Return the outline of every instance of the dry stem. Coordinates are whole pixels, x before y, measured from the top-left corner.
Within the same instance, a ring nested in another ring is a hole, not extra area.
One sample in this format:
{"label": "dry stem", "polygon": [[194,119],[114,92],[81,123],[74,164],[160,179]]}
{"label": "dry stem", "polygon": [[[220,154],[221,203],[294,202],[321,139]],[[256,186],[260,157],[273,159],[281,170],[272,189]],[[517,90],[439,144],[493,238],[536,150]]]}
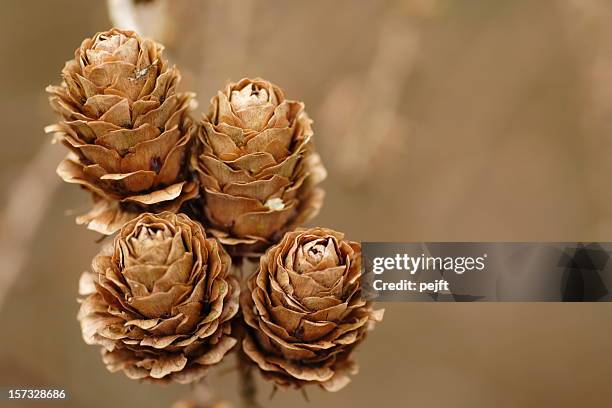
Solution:
{"label": "dry stem", "polygon": [[[345,176],[346,181],[356,186],[365,180],[384,147],[387,153],[398,149],[388,147],[392,145],[399,147],[403,145],[401,140],[392,140],[406,132],[397,130],[401,123],[399,110],[403,88],[416,63],[420,41],[419,27],[414,20],[393,12],[386,17],[378,34],[377,46],[368,70],[361,75],[347,77],[333,88],[322,106],[320,115],[325,133],[334,134],[332,145],[328,147],[342,153],[333,164],[338,173]],[[358,119],[348,121],[349,126],[343,128],[342,121],[338,121],[338,109],[341,105],[345,116]],[[322,138],[321,143],[327,143]],[[358,144],[354,140],[361,140]]]}
{"label": "dry stem", "polygon": [[248,359],[240,349],[237,354],[239,369],[239,390],[243,408],[260,408],[260,405],[257,403],[256,398],[257,391],[255,379],[253,375],[253,368]]}
{"label": "dry stem", "polygon": [[576,138],[576,151],[580,153],[586,173],[584,182],[587,194],[589,209],[595,219],[590,232],[594,237],[606,236],[612,228],[612,214],[609,203],[612,195],[605,187],[612,166],[608,156],[612,144],[608,135],[612,129],[612,122],[610,118],[612,114],[612,53],[611,42],[612,28],[609,23],[612,16],[612,5],[607,0],[566,0],[560,4],[564,13],[570,41],[576,54],[584,92],[583,133],[580,138]]}
{"label": "dry stem", "polygon": [[59,179],[53,169],[63,153],[56,147],[45,141],[42,147],[15,179],[13,183],[8,189],[11,193],[1,217],[2,240],[0,238],[0,256],[3,261],[3,265],[0,275],[0,309],[6,296],[30,255],[29,251],[32,240],[42,221],[50,202],[51,196],[59,185]]}
{"label": "dry stem", "polygon": [[[242,341],[246,333],[246,327],[242,324],[236,324],[233,329],[236,331],[236,335],[238,339],[238,345],[236,349],[236,355],[239,379],[239,392],[243,408],[261,408],[256,399],[257,389],[255,379],[253,375],[253,366],[249,359],[244,353],[242,349]],[[246,281],[253,271],[253,269],[257,267],[257,263],[248,261],[248,258],[236,257],[233,261],[234,274],[241,280],[241,291],[248,290],[246,286]],[[242,322],[242,316],[240,315],[237,320]]]}
{"label": "dry stem", "polygon": [[107,5],[110,19],[115,27],[132,30],[142,35],[156,40],[168,45],[172,42],[172,22],[169,16],[169,4],[168,0],[153,0],[145,2],[140,2],[133,0],[107,0]]}

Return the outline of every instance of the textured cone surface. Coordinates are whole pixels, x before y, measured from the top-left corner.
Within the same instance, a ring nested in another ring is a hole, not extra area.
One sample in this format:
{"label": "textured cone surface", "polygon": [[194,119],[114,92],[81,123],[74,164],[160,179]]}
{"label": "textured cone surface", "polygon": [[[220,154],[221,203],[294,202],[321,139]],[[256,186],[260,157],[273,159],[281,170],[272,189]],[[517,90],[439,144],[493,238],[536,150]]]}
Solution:
{"label": "textured cone surface", "polygon": [[318,213],[323,201],[323,191],[316,187],[327,175],[318,155],[313,150],[311,121],[304,110],[304,103],[287,100],[280,88],[262,79],[243,79],[236,83],[230,83],[223,92],[219,91],[212,100],[209,114],[202,121],[198,135],[199,154],[192,158],[192,165],[200,181],[202,200],[202,211],[212,234],[218,237],[232,255],[246,255],[261,254],[285,232],[312,218]]}
{"label": "textured cone surface", "polygon": [[94,195],[94,208],[87,214],[78,218],[78,222],[104,234],[110,234],[118,230],[123,223],[143,212],[177,211],[184,201],[197,196],[197,188],[188,175],[188,156],[195,129],[188,115],[193,95],[175,91],[180,75],[176,67],[169,68],[162,57],[163,46],[129,31],[113,29],[85,40],[75,52],[75,58],[67,62],[62,71],[63,83],[59,86],[47,87],[51,106],[61,117],[61,121],[46,128],[47,132],[55,134],[55,139],[69,148],[70,153],[57,169],[58,173],[66,182],[80,184]]}
{"label": "textured cone surface", "polygon": [[363,340],[367,331],[373,327],[373,323],[382,319],[383,310],[374,311],[370,304],[361,298],[360,270],[361,266],[361,244],[344,240],[343,234],[327,229],[315,228],[287,233],[277,245],[271,247],[261,259],[258,271],[248,281],[248,291],[241,295],[241,305],[244,319],[248,329],[242,344],[244,352],[260,369],[264,377],[282,386],[299,387],[310,384],[316,384],[330,391],[339,390],[349,382],[348,375],[356,373],[357,367],[351,358],[351,353],[356,345]]}
{"label": "textured cone surface", "polygon": [[237,341],[231,334],[231,320],[237,313],[239,306],[239,285],[236,279],[227,274],[232,261],[215,238],[207,238],[201,226],[184,215],[167,212],[157,215],[143,214],[128,223],[122,228],[112,244],[108,246],[93,260],[91,272],[84,273],[80,283],[81,305],[78,315],[85,343],[102,345],[103,360],[110,372],[123,371],[129,378],[165,382],[191,383],[205,376],[210,366],[218,363]]}

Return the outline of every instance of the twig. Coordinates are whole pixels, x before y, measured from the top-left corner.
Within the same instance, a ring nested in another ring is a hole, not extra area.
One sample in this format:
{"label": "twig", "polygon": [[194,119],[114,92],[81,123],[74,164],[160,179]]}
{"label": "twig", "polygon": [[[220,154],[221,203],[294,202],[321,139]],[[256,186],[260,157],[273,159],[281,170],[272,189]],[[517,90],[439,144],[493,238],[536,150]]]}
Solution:
{"label": "twig", "polygon": [[8,189],[11,193],[7,203],[1,215],[1,222],[2,238],[0,238],[0,258],[4,261],[0,273],[0,310],[2,306],[6,296],[15,282],[30,254],[30,248],[33,238],[43,219],[50,202],[51,197],[60,183],[60,179],[55,173],[54,168],[61,159],[63,152],[58,148],[45,141],[37,153],[21,172]]}
{"label": "twig", "polygon": [[302,396],[306,402],[310,402],[309,396],[308,395],[306,389],[302,388],[301,387],[301,392]]}
{"label": "twig", "polygon": [[207,407],[212,405],[213,398],[213,394],[211,389],[206,382],[201,381],[193,385],[193,391],[194,399],[198,406]]}
{"label": "twig", "polygon": [[604,187],[607,183],[608,175],[612,169],[612,164],[608,157],[612,144],[609,135],[612,130],[612,27],[609,22],[612,17],[612,6],[607,0],[566,0],[560,4],[563,8],[566,26],[569,33],[570,44],[573,45],[579,65],[585,99],[583,104],[584,108],[582,120],[583,138],[575,138],[576,148],[581,156],[585,170],[585,185],[587,202],[594,219],[591,232],[595,237],[607,235],[612,227],[612,214],[609,203],[612,198],[612,194]]}
{"label": "twig", "polygon": [[[209,0],[203,3],[201,27],[198,28],[200,37],[197,44],[200,49],[200,61],[195,71],[198,94],[205,95],[217,89],[219,76],[228,79],[238,79],[245,75],[245,70],[249,63],[252,51],[249,43],[252,39],[252,32],[255,24],[256,0],[227,1],[223,0]],[[220,31],[223,33],[222,41],[218,40]],[[187,50],[192,58],[194,50]]]}
{"label": "twig", "polygon": [[275,396],[278,390],[278,386],[275,384],[273,387],[271,392],[268,398],[270,400],[272,400]]}
{"label": "twig", "polygon": [[107,0],[107,5],[110,18],[113,25],[119,28],[131,30],[135,31],[142,35],[156,40],[168,45],[173,39],[172,21],[169,14],[168,0],[151,0],[147,1],[125,0]]}
{"label": "twig", "polygon": [[256,398],[257,390],[255,380],[253,374],[253,368],[248,359],[241,350],[237,352],[237,356],[239,367],[239,389],[243,408],[260,408],[260,405],[257,403]]}
{"label": "twig", "polygon": [[[319,115],[324,133],[333,134],[334,138],[327,138],[334,145],[329,148],[342,153],[335,161],[336,171],[345,176],[346,181],[356,185],[365,180],[373,167],[380,151],[385,147],[387,152],[397,150],[389,148],[390,144],[401,147],[404,143],[400,140],[392,140],[406,133],[398,129],[402,124],[399,110],[404,86],[416,63],[420,42],[419,28],[416,19],[400,15],[394,10],[385,17],[378,33],[377,46],[369,67],[362,75],[348,77],[333,88],[323,104]],[[345,121],[338,120],[338,114],[355,119]],[[349,127],[341,128],[343,123],[349,123]],[[389,161],[388,153],[383,156]],[[321,143],[325,143],[325,138],[321,138]],[[349,106],[346,101],[352,101]]]}
{"label": "twig", "polygon": [[[239,379],[239,392],[243,408],[261,408],[256,399],[257,389],[255,380],[253,374],[253,366],[249,359],[244,353],[241,346],[238,346],[236,354],[237,364]],[[246,283],[246,279],[249,275],[251,271],[257,264],[249,262],[248,258],[236,257],[233,261],[234,274],[240,277],[241,285],[241,290],[247,290]],[[246,326],[237,323],[233,328],[236,332],[236,336],[240,345],[246,334]],[[242,321],[241,315],[238,320]]]}

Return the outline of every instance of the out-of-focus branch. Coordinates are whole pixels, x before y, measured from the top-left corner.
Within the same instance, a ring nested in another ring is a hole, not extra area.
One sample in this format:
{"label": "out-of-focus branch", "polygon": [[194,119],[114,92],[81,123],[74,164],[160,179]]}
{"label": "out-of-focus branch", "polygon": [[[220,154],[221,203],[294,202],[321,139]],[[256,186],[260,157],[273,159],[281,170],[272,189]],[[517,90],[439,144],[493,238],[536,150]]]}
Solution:
{"label": "out-of-focus branch", "polygon": [[586,190],[595,221],[592,231],[596,235],[592,238],[608,236],[612,230],[612,192],[607,188],[609,176],[612,172],[612,163],[609,159],[609,155],[612,150],[612,83],[612,10],[612,4],[605,0],[566,0],[561,3],[570,43],[574,50],[580,74],[582,78],[583,106],[582,126],[584,135],[576,140],[584,160],[584,166],[587,173],[585,190]]}
{"label": "out-of-focus branch", "polygon": [[329,144],[328,148],[337,153],[333,166],[335,171],[351,184],[356,185],[364,181],[372,168],[383,156],[385,161],[394,160],[388,156],[393,151],[400,153],[407,131],[399,110],[405,84],[414,67],[420,42],[418,25],[416,19],[434,14],[437,4],[435,0],[414,0],[396,4],[402,8],[390,11],[380,24],[376,49],[370,66],[365,73],[343,79],[333,88],[324,102],[318,116],[321,132],[327,134],[327,138],[319,138],[320,142]]}
{"label": "out-of-focus branch", "polygon": [[[242,325],[237,325],[231,330],[235,330],[235,334],[239,345],[235,353],[237,362],[238,372],[238,388],[242,408],[261,408],[257,401],[257,387],[253,372],[253,365],[242,349],[242,341],[246,334],[246,327]],[[245,257],[235,257],[233,261],[234,276],[236,276],[241,280],[241,291],[248,291],[247,282],[248,277],[258,268],[258,262]]]}
{"label": "out-of-focus branch", "polygon": [[199,404],[195,401],[189,400],[179,400],[172,405],[172,408],[232,408],[232,405],[227,402],[223,401],[218,402],[207,405],[203,405]]}
{"label": "out-of-focus branch", "polygon": [[[218,77],[239,79],[247,74],[245,70],[251,54],[249,47],[253,26],[256,22],[254,17],[256,0],[227,1],[223,0],[209,0],[205,2],[203,30],[201,42],[206,49],[202,55],[199,73],[202,81],[199,85],[201,94],[205,94],[205,90],[218,88],[219,84],[206,78]],[[222,39],[218,36],[222,33]]]}
{"label": "out-of-focus branch", "polygon": [[208,385],[204,382],[199,382],[193,386],[193,399],[182,399],[175,402],[172,406],[172,408],[232,408],[231,404],[225,401],[214,401],[212,391]]}
{"label": "out-of-focus branch", "polygon": [[253,368],[248,359],[240,349],[237,354],[237,358],[239,359],[239,392],[243,408],[261,408],[256,399],[257,389],[255,379],[253,375]]}
{"label": "out-of-focus branch", "polygon": [[43,219],[53,194],[61,182],[55,172],[55,167],[60,160],[63,153],[58,147],[45,142],[35,156],[25,167],[15,179],[8,189],[10,193],[7,203],[1,214],[0,258],[3,264],[0,270],[0,309],[4,300],[23,268],[25,261],[29,258],[31,242]]}
{"label": "out-of-focus branch", "polygon": [[170,15],[169,0],[107,0],[107,4],[110,18],[114,26],[118,28],[133,30],[146,37],[148,37],[165,44],[171,44],[174,36],[173,34],[172,19]]}

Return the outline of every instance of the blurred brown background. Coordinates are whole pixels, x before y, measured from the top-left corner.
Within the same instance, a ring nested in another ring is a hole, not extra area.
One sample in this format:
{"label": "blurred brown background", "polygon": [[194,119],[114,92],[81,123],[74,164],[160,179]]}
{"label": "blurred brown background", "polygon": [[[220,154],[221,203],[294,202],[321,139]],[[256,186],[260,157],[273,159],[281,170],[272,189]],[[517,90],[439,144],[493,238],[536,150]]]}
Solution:
{"label": "blurred brown background", "polygon": [[[314,121],[318,146],[329,171],[326,205],[315,223],[345,231],[351,239],[391,241],[464,240],[612,240],[612,189],[608,188],[612,159],[612,0],[503,1],[477,0],[402,0],[392,1],[170,0],[166,42],[170,58],[183,72],[182,90],[196,90],[202,112],[213,93],[231,79],[260,75],[284,87],[289,98],[304,100]],[[72,399],[51,406],[82,407],[168,407],[191,392],[190,387],[143,385],[105,370],[96,349],[83,343],[75,316],[77,279],[98,249],[97,235],[75,225],[71,214],[86,209],[88,197],[76,187],[60,183],[53,170],[64,151],[50,143],[42,128],[54,120],[43,87],[59,81],[59,71],[82,39],[111,26],[105,2],[2,0],[0,18],[0,116],[2,127],[0,163],[0,386],[53,386],[66,389]],[[612,400],[612,307],[607,304],[451,304],[388,303],[386,317],[357,353],[362,370],[349,387],[335,395],[309,389],[310,405],[297,392],[280,392],[269,401],[270,386],[261,382],[259,399],[264,407],[371,407],[375,406],[454,407],[541,407],[608,406]],[[217,397],[237,403],[236,373],[221,374],[222,368],[209,381]]]}

